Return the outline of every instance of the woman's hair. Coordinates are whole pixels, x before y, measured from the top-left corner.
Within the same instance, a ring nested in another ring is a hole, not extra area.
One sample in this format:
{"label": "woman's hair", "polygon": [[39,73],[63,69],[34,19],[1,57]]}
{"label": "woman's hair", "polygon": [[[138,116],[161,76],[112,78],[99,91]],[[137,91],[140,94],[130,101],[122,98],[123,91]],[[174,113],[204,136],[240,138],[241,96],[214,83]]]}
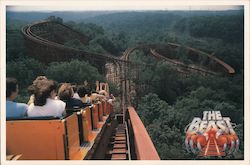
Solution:
{"label": "woman's hair", "polygon": [[79,85],[78,88],[77,92],[80,97],[84,97],[87,93],[88,95],[88,92],[85,87],[84,85]]}
{"label": "woman's hair", "polygon": [[34,80],[32,85],[31,85],[27,88],[28,92],[29,96],[30,95],[34,94],[36,84],[40,81],[43,80],[48,80],[46,76],[38,76],[38,78],[37,76],[35,80]]}
{"label": "woman's hair", "polygon": [[46,76],[40,76],[36,77],[36,78],[33,82],[34,85],[38,82],[42,80],[48,80]]}
{"label": "woman's hair", "polygon": [[17,88],[17,80],[14,78],[8,78],[7,76],[6,81],[6,97],[10,97],[12,93],[12,92],[16,92]]}
{"label": "woman's hair", "polygon": [[35,98],[34,101],[34,105],[38,106],[42,106],[46,104],[46,99],[50,97],[50,93],[54,90],[56,90],[56,85],[54,81],[52,80],[42,79],[44,80],[40,80],[35,83],[37,84],[33,84]]}
{"label": "woman's hair", "polygon": [[70,83],[63,83],[58,90],[58,95],[61,101],[62,100],[66,101],[70,99],[71,99],[73,95],[73,91],[72,87]]}

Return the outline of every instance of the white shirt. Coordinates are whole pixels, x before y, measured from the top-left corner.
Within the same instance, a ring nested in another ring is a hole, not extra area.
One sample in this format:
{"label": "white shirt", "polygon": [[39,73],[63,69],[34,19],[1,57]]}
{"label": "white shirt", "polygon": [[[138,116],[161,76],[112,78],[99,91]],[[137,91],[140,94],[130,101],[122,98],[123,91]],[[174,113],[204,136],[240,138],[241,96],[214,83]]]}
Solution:
{"label": "white shirt", "polygon": [[61,117],[65,109],[66,103],[60,100],[58,100],[47,98],[46,104],[42,106],[35,106],[34,103],[30,104],[30,105],[27,112],[28,116],[32,117],[43,116],[56,116]]}

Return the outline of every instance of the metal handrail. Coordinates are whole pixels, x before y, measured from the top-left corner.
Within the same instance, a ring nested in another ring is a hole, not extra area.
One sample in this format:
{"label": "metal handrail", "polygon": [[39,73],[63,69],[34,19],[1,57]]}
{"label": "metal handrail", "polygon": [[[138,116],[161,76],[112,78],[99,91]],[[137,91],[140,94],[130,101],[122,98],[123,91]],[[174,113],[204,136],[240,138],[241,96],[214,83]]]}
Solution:
{"label": "metal handrail", "polygon": [[128,149],[128,160],[131,160],[131,154],[130,147],[130,143],[128,131],[128,127],[127,122],[125,122],[126,132],[127,145]]}

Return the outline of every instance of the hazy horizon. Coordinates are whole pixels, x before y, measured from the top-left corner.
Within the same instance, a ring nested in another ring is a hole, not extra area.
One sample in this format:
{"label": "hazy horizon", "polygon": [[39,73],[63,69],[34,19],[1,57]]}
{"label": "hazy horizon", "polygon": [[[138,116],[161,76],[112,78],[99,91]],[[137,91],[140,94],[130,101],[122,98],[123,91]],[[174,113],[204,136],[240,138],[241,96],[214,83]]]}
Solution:
{"label": "hazy horizon", "polygon": [[134,8],[128,9],[114,9],[116,8],[110,9],[85,9],[84,6],[79,6],[75,7],[69,6],[61,6],[57,7],[53,6],[49,6],[45,7],[45,6],[40,7],[34,6],[7,6],[7,11],[16,12],[42,12],[46,13],[55,12],[98,12],[98,11],[102,12],[106,11],[107,12],[112,12],[118,11],[116,12],[123,11],[151,11],[149,10],[156,11],[218,11],[237,10],[242,10],[243,8],[243,6],[239,5],[230,6],[226,5],[221,5],[219,6],[173,6],[165,7],[157,9],[132,9]]}

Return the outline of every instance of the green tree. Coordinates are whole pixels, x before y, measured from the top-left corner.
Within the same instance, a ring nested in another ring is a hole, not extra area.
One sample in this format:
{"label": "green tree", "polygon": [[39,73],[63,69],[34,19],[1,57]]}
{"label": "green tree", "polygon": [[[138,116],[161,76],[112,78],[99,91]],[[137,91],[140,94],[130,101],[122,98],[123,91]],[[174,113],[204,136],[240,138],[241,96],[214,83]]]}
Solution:
{"label": "green tree", "polygon": [[6,66],[6,76],[9,77],[14,77],[18,80],[20,88],[20,89],[25,88],[32,83],[32,82],[36,77],[44,74],[45,65],[31,58],[27,58],[29,59],[23,59],[19,61],[16,61],[8,62]]}
{"label": "green tree", "polygon": [[151,93],[143,97],[138,107],[137,111],[145,126],[162,160],[163,159],[182,159],[186,157],[185,152],[182,146],[184,141],[183,139],[184,133],[179,129],[174,124],[179,121],[177,117],[180,115],[176,113],[172,107],[168,105],[165,101],[159,99],[159,97],[155,94]]}
{"label": "green tree", "polygon": [[168,103],[172,104],[176,101],[177,97],[181,95],[182,93],[182,83],[180,78],[177,72],[168,65],[163,63],[163,64],[158,65],[153,73],[153,79],[152,77],[153,85],[152,83],[154,93],[158,94],[158,95],[162,100],[166,100]]}
{"label": "green tree", "polygon": [[48,67],[45,72],[48,77],[48,78],[53,79],[59,82],[68,82],[83,83],[84,80],[87,80],[92,83],[95,83],[96,80],[103,81],[104,79],[104,77],[98,73],[98,70],[94,67],[87,63],[83,61],[75,60],[73,60],[69,62],[59,62],[51,63]]}

